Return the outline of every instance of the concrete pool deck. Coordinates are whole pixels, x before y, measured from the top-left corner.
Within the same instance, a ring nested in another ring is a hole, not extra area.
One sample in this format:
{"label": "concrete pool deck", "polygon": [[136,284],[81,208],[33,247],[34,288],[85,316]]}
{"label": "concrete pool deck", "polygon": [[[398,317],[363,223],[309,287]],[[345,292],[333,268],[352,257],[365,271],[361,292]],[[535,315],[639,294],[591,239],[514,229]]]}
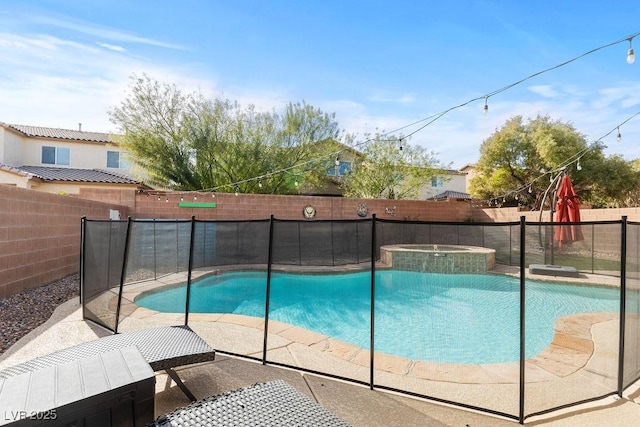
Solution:
{"label": "concrete pool deck", "polygon": [[[500,426],[515,425],[514,421],[387,392],[297,371],[219,355],[216,361],[181,369],[181,376],[199,398],[278,378],[285,380],[354,426],[431,426]],[[565,357],[570,347],[556,354],[575,361],[572,371],[563,375],[553,372],[553,359],[544,367],[527,365],[527,392],[526,413],[534,412],[535,407],[550,407],[564,395],[571,394],[571,400],[578,400],[581,391],[586,398],[615,390],[615,364],[618,354],[611,354],[610,349],[616,346],[618,325],[616,319],[599,318],[586,320],[591,326],[575,335],[593,344],[586,362],[576,360],[581,357]],[[406,386],[438,397],[517,414],[518,384],[510,382],[519,375],[517,365],[487,368],[482,373],[466,371],[455,365],[437,370],[439,378],[408,377],[409,371],[433,373],[434,368],[415,366],[410,370],[395,360],[376,357],[376,368],[381,370],[377,382],[390,384],[405,381]],[[293,365],[314,366],[327,372],[367,380],[369,368],[353,350],[331,342],[325,337],[285,325],[270,325],[269,358]],[[0,356],[0,369],[64,348],[108,334],[104,329],[82,320],[82,309],[75,299],[62,305],[48,322],[30,333]],[[561,426],[636,425],[640,417],[640,389],[631,387],[622,400],[610,397],[597,402],[572,408],[545,416],[526,419],[526,425]],[[238,349],[242,354],[255,356],[261,354],[263,327],[261,320],[231,315],[191,315],[189,324],[215,348]],[[158,415],[189,403],[179,389],[163,374],[156,374],[156,411]],[[135,309],[122,326],[134,328],[180,323],[184,315],[158,313],[143,309]],[[562,328],[571,330],[577,325],[571,322]],[[253,342],[257,336],[259,345]]]}

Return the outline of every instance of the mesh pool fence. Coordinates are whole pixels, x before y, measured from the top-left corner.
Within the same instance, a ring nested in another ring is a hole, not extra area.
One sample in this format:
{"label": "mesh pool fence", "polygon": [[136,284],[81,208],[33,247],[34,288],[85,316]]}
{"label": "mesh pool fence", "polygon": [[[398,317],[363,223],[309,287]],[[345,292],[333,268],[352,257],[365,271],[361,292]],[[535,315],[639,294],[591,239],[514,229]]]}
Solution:
{"label": "mesh pool fence", "polygon": [[[211,344],[221,353],[261,360],[265,363],[289,367],[492,413],[523,422],[528,417],[622,392],[640,378],[640,224],[625,221],[562,223],[445,223],[372,219],[299,221],[274,219],[233,221],[195,220],[149,220],[103,221],[83,219],[81,276],[84,317],[113,331],[141,328],[143,318],[155,313],[135,304],[138,297],[167,294],[172,306],[155,321],[204,328],[221,342]],[[528,275],[531,265],[546,267],[560,265],[571,274],[590,279],[592,286],[576,286],[571,279]],[[244,295],[233,295],[230,283],[242,283]],[[542,328],[534,317],[550,317],[552,325]],[[601,307],[595,312],[582,313],[582,303]],[[581,238],[559,242],[557,236],[573,234]],[[320,351],[325,359],[304,356],[311,351]],[[576,307],[563,304],[570,299],[578,302]],[[598,340],[598,353],[594,353],[593,340]],[[363,309],[353,314],[349,308],[357,306]]]}

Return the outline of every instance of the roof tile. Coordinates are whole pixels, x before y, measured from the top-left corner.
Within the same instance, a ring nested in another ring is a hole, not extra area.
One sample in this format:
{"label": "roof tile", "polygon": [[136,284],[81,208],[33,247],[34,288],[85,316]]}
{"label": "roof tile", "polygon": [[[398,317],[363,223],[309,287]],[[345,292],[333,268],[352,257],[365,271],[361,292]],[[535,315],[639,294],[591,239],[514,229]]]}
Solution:
{"label": "roof tile", "polygon": [[113,141],[109,133],[91,132],[54,128],[34,126],[10,124],[8,127],[30,137],[39,137],[70,140],[94,142],[111,143]]}

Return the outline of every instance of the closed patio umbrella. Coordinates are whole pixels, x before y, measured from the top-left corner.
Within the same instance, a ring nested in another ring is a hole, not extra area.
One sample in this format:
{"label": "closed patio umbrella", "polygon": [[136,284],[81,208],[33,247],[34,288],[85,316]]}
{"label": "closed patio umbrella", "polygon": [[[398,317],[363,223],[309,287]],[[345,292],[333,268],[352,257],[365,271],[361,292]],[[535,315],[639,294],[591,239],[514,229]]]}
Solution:
{"label": "closed patio umbrella", "polygon": [[[576,223],[580,222],[580,206],[578,198],[574,190],[569,176],[565,175],[562,180],[557,192],[557,200],[556,207],[555,222],[561,222]],[[561,249],[563,244],[570,244],[575,241],[579,241],[584,240],[580,225],[576,224],[568,225],[556,226],[554,237]]]}

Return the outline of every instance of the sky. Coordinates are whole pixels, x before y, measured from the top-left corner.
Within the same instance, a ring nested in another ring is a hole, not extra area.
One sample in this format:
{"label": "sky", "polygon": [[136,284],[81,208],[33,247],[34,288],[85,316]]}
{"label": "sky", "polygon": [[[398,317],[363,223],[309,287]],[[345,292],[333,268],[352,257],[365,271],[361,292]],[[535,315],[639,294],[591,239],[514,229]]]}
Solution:
{"label": "sky", "polygon": [[[625,61],[630,44],[626,39],[640,31],[640,5],[639,1],[593,2],[566,0],[389,1],[333,0],[314,1],[274,0],[135,0],[85,1],[69,0],[0,0],[0,123],[75,129],[100,132],[119,132],[107,114],[126,100],[132,77],[145,74],[162,83],[174,84],[184,92],[199,92],[209,98],[225,98],[266,111],[281,111],[289,103],[304,102],[335,116],[340,128],[360,141],[375,132],[411,135],[407,143],[430,150],[441,163],[455,170],[478,160],[482,143],[514,116],[532,119],[541,114],[571,124],[592,143],[603,137],[606,155],[620,155],[629,161],[640,157],[640,113],[640,88],[640,57],[632,65]],[[570,63],[527,79],[533,75],[610,44]],[[486,94],[516,84],[486,99],[489,112],[483,115]],[[640,36],[631,41],[640,55]],[[427,118],[451,110],[434,122]]]}

